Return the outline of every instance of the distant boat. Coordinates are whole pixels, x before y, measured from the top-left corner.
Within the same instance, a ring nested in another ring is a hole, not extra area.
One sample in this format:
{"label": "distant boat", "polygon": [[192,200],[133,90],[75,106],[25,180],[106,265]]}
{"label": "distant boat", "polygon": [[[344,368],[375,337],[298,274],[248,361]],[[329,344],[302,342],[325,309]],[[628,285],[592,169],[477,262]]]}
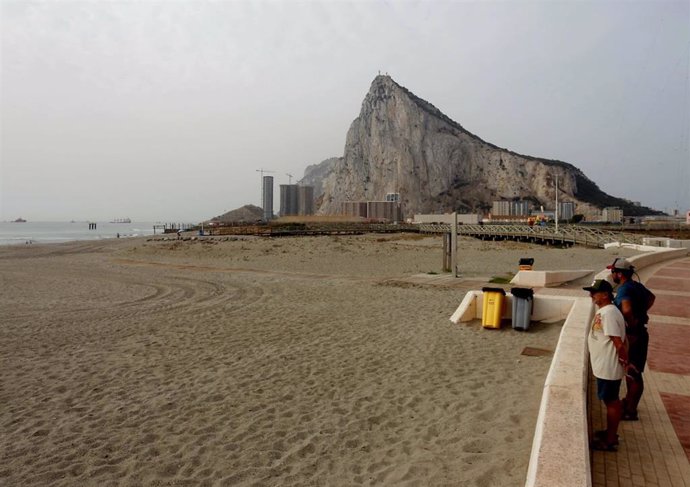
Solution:
{"label": "distant boat", "polygon": [[111,223],[131,223],[131,219],[129,218],[122,218],[120,219],[115,219],[110,222]]}
{"label": "distant boat", "polygon": [[13,221],[16,223],[24,223],[28,220],[26,220],[20,217]]}

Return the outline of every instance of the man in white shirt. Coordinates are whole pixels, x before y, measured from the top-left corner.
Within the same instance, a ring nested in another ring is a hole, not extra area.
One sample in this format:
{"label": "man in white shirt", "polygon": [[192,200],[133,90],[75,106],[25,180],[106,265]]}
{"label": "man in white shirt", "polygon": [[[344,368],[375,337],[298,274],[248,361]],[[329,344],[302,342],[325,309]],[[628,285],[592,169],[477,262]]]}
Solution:
{"label": "man in white shirt", "polygon": [[589,292],[594,303],[598,309],[593,319],[588,336],[588,343],[592,372],[596,378],[598,398],[605,403],[607,412],[607,429],[596,433],[591,445],[594,450],[609,451],[615,451],[618,440],[617,429],[622,416],[622,403],[619,398],[620,386],[627,367],[628,359],[625,343],[626,333],[624,317],[613,303],[613,292],[611,284],[605,280],[595,280],[592,285],[583,289]]}

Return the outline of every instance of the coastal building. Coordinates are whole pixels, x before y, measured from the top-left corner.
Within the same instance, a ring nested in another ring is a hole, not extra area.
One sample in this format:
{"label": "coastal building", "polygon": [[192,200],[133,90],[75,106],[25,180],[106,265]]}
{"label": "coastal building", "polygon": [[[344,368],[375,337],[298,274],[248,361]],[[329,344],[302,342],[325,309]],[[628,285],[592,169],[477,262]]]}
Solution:
{"label": "coastal building", "polygon": [[620,223],[623,219],[623,211],[618,207],[607,207],[602,210],[602,221],[607,222],[616,223]]}
{"label": "coastal building", "polygon": [[289,185],[283,184],[280,187],[280,216],[287,216],[298,215],[299,203],[299,189],[298,185],[288,184]]}
{"label": "coastal building", "polygon": [[371,219],[391,221],[392,222],[396,222],[400,221],[402,217],[401,206],[397,201],[369,201],[367,204],[367,218]]}
{"label": "coastal building", "polygon": [[341,202],[341,214],[345,216],[358,217],[363,218],[367,218],[367,206],[366,202],[354,201],[348,201],[344,202]]}
{"label": "coastal building", "polygon": [[510,207],[511,215],[522,216],[526,216],[530,214],[532,207],[531,202],[524,200],[520,200],[516,201],[510,201]]}
{"label": "coastal building", "polygon": [[510,215],[510,201],[504,200],[494,201],[492,205],[492,217],[497,216],[506,216]]}
{"label": "coastal building", "polygon": [[573,202],[563,201],[565,202],[559,202],[558,207],[559,205],[558,212],[559,220],[570,220],[574,217],[575,211],[575,203]]}
{"label": "coastal building", "polygon": [[298,215],[314,215],[314,186],[298,186]]}
{"label": "coastal building", "polygon": [[295,184],[290,184],[286,185],[280,185],[280,216],[308,215],[314,215],[314,190],[313,186],[302,186]]}
{"label": "coastal building", "polygon": [[369,219],[384,220],[393,222],[402,220],[402,211],[400,203],[396,201],[349,201],[345,202],[341,202],[341,214],[347,216],[351,216]]}
{"label": "coastal building", "polygon": [[492,202],[492,217],[499,216],[497,217],[510,216],[529,216],[532,209],[532,202],[525,200],[500,200]]}
{"label": "coastal building", "polygon": [[269,221],[273,219],[273,176],[263,176],[262,181],[262,196],[263,218],[265,221]]}

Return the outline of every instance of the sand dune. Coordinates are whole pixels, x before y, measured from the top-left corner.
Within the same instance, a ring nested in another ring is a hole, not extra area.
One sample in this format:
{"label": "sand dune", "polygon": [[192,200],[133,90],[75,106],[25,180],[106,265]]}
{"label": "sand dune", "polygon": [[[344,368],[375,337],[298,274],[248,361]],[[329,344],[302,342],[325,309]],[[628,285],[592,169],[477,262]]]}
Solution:
{"label": "sand dune", "polygon": [[[561,327],[557,324],[538,324],[528,333],[482,330],[477,324],[457,326],[447,320],[465,293],[463,289],[399,284],[394,278],[441,269],[440,239],[368,235],[364,236],[234,240],[210,242],[134,240],[0,248],[0,348],[2,360],[0,388],[1,461],[0,482],[5,485],[423,485],[514,486],[523,485],[542,386],[551,357],[526,357],[519,354],[525,346],[554,348]],[[460,268],[476,278],[514,271],[521,256],[533,256],[540,268],[599,268],[611,261],[618,251],[562,249],[462,240]]]}

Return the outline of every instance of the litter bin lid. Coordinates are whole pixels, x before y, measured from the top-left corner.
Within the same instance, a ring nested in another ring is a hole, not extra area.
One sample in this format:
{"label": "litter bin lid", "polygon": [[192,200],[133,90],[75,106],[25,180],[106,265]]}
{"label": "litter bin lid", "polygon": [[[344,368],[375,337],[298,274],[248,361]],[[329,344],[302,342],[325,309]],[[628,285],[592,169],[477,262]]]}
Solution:
{"label": "litter bin lid", "polygon": [[534,261],[534,258],[520,258],[519,263],[519,265],[533,265]]}
{"label": "litter bin lid", "polygon": [[533,289],[529,288],[512,288],[510,293],[514,296],[521,298],[526,298],[524,299],[532,298],[534,293]]}
{"label": "litter bin lid", "polygon": [[485,287],[483,287],[482,290],[484,292],[496,292],[505,295],[505,290],[501,288]]}

